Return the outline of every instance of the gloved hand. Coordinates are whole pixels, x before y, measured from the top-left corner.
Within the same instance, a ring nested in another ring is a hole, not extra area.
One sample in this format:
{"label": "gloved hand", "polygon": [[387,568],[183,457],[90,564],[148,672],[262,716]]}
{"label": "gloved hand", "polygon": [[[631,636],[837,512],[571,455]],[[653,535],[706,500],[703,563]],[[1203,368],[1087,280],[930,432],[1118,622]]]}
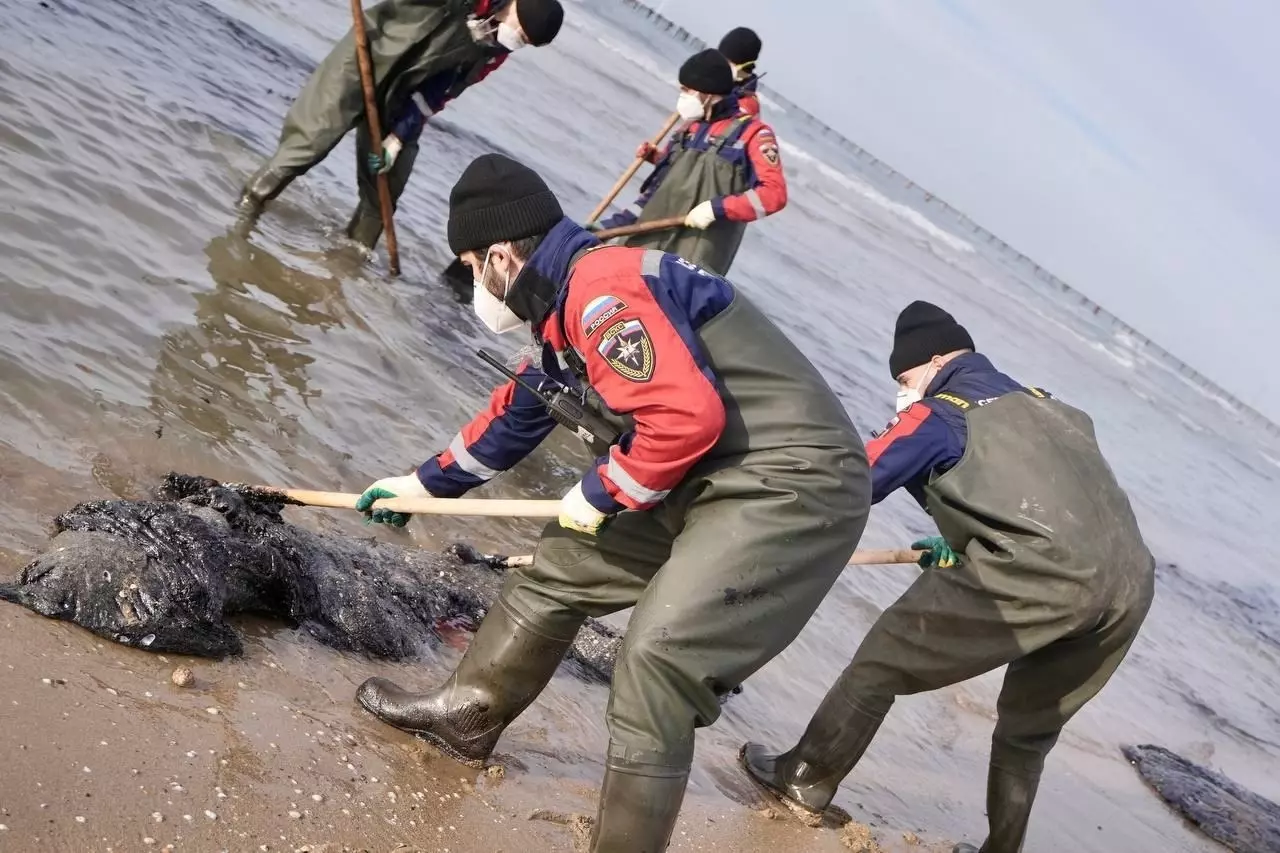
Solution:
{"label": "gloved hand", "polygon": [[372,153],[368,155],[367,164],[369,171],[375,175],[386,173],[391,170],[403,147],[403,143],[393,134],[387,136],[383,141],[383,150],[381,154]]}
{"label": "gloved hand", "polygon": [[651,142],[646,140],[640,144],[635,153],[635,158],[643,160],[652,163],[654,157],[658,151],[657,147]]}
{"label": "gloved hand", "polygon": [[953,568],[959,560],[958,556],[942,536],[928,538],[912,543],[912,549],[921,550],[925,552],[917,562],[923,568]]}
{"label": "gloved hand", "polygon": [[559,524],[564,528],[581,532],[590,535],[596,535],[611,516],[598,510],[588,502],[583,493],[580,481],[563,498],[560,505]]}
{"label": "gloved hand", "polygon": [[426,497],[431,495],[422,484],[416,473],[403,476],[382,478],[366,488],[357,501],[355,509],[366,515],[366,523],[385,523],[395,527],[404,527],[410,518],[409,514],[382,509],[370,510],[375,501],[386,498],[403,498]]}
{"label": "gloved hand", "polygon": [[684,223],[686,227],[702,230],[710,226],[716,219],[716,215],[711,201],[709,200],[701,203],[692,209],[687,216]]}

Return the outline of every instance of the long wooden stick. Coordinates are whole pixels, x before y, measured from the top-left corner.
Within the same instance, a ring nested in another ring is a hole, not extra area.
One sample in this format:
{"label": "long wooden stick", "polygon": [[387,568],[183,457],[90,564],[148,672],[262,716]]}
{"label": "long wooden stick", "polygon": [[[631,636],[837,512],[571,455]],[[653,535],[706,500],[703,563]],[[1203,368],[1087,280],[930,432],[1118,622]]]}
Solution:
{"label": "long wooden stick", "polygon": [[[847,566],[916,564],[924,552],[909,549],[887,549],[855,551]],[[486,560],[497,567],[504,568],[513,568],[531,565],[533,561],[533,555],[506,557],[485,555]]]}
{"label": "long wooden stick", "polygon": [[[361,0],[351,0],[354,33],[359,71],[361,79],[372,152],[381,154],[383,145],[366,29]],[[380,206],[380,212],[385,232],[390,272],[394,276],[400,276],[398,248],[393,219],[393,210],[387,174],[381,172],[375,176]],[[360,163],[358,168],[366,168],[366,164]]]}
{"label": "long wooden stick", "polygon": [[[600,217],[646,161],[644,158],[637,158],[618,180],[609,192],[595,208],[587,219],[588,223],[596,221]],[[657,135],[649,142],[654,147],[658,147],[680,119],[679,112],[673,112]]]}
{"label": "long wooden stick", "polygon": [[677,216],[605,229],[595,232],[594,236],[602,241],[614,238],[646,233],[680,227],[684,225],[685,217]]}
{"label": "long wooden stick", "polygon": [[855,551],[848,564],[849,566],[867,565],[916,564],[924,552],[908,549],[885,549],[883,550],[865,550]]}
{"label": "long wooden stick", "polygon": [[[555,518],[559,516],[560,500],[511,499],[437,498],[392,498],[375,501],[373,508],[413,514],[496,517]],[[360,495],[356,493],[344,493],[255,486],[251,490],[257,493],[275,495],[291,504],[339,509],[354,509]]]}
{"label": "long wooden stick", "polygon": [[[684,226],[684,217],[671,217],[598,231],[594,233],[598,239],[603,240]],[[455,289],[465,293],[473,284],[473,272],[459,259],[455,258],[441,274],[442,278]]]}
{"label": "long wooden stick", "polygon": [[[428,498],[392,498],[375,501],[373,508],[412,514],[500,517],[558,518],[561,501],[557,500],[537,499],[506,499]],[[337,509],[354,509],[360,494],[297,489],[283,489],[267,486],[252,486],[248,489],[260,495],[277,496],[290,504]],[[857,550],[847,565],[882,565],[916,563],[924,552],[910,549]],[[530,564],[533,556],[503,557],[509,567]]]}

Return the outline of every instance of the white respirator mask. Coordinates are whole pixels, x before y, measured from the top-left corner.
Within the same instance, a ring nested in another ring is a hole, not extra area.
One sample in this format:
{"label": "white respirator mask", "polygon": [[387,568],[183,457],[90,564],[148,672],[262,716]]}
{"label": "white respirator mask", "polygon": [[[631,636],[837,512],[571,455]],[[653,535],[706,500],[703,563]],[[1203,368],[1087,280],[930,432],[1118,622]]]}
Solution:
{"label": "white respirator mask", "polygon": [[515,51],[526,46],[527,42],[518,28],[503,21],[498,23],[496,34],[496,42],[509,51]]}
{"label": "white respirator mask", "polygon": [[676,108],[679,115],[686,120],[694,120],[702,118],[707,108],[698,93],[682,91],[679,96]]}
{"label": "white respirator mask", "polygon": [[896,396],[896,411],[900,413],[905,411],[916,403],[924,400],[924,392],[932,378],[927,370],[912,388],[900,388]]}
{"label": "white respirator mask", "polygon": [[510,272],[507,273],[502,299],[495,297],[484,285],[492,249],[492,246],[486,253],[480,276],[474,279],[473,309],[479,320],[491,331],[496,334],[504,334],[519,329],[525,322],[506,305],[505,299],[510,287]]}

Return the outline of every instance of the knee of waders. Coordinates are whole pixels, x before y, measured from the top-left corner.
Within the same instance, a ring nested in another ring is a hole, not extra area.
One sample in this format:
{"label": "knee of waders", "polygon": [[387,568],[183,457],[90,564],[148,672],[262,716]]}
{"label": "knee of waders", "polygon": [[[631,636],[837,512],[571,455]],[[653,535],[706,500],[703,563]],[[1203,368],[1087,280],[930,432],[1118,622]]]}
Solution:
{"label": "knee of waders", "polygon": [[829,691],[838,695],[842,700],[868,716],[886,716],[898,696],[917,692],[909,675],[895,668],[883,665],[877,662],[855,659],[843,672]]}
{"label": "knee of waders", "polygon": [[520,567],[509,573],[499,597],[499,601],[517,621],[527,624],[533,630],[546,636],[573,639],[587,618],[585,613],[573,607],[571,597],[558,590],[547,587],[525,573],[530,567]]}
{"label": "knee of waders", "polygon": [[998,723],[993,739],[990,761],[991,766],[1007,773],[1030,779],[1038,779],[1043,769],[1045,758],[1057,742],[1060,731],[1030,735],[1012,733]]}
{"label": "knee of waders", "polygon": [[665,756],[661,761],[653,759],[655,763],[692,756],[694,729],[712,725],[720,715],[721,707],[714,679],[705,678],[694,669],[691,661],[681,659],[662,638],[660,631],[627,633],[615,670],[608,711],[611,736],[621,744],[644,746],[640,751]]}

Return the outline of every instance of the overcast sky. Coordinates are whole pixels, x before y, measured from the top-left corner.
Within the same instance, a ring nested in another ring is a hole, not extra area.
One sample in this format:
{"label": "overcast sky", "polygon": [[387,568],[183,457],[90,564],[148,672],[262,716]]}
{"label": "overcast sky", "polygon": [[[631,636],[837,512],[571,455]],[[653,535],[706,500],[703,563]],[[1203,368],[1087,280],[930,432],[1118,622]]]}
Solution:
{"label": "overcast sky", "polygon": [[1273,0],[847,0],[666,0],[663,13],[714,45],[732,25],[753,26],[765,41],[760,66],[774,87],[903,173],[925,186],[1268,416],[1280,421],[1280,372],[1272,340],[1280,331],[1280,33],[1280,2]]}

